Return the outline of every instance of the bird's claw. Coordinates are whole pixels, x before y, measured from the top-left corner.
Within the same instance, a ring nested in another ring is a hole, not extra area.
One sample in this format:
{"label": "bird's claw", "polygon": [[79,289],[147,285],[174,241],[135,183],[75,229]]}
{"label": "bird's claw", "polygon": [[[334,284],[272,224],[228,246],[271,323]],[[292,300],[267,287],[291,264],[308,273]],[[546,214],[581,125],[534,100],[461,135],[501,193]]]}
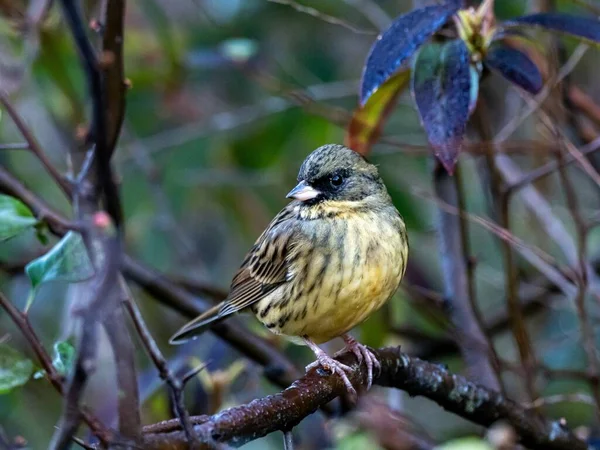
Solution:
{"label": "bird's claw", "polygon": [[355,389],[346,374],[346,372],[351,373],[353,372],[353,368],[338,361],[330,357],[326,353],[317,355],[317,360],[305,367],[307,371],[311,369],[320,367],[333,374],[337,374],[342,380],[347,390],[351,397],[356,398],[357,394]]}
{"label": "bird's claw", "polygon": [[345,351],[351,351],[357,358],[359,365],[364,361],[367,368],[367,390],[369,390],[372,385],[373,377],[373,368],[377,369],[378,373],[381,369],[381,365],[376,356],[364,345],[360,343],[350,336],[346,335],[343,338],[346,345],[345,349],[333,356],[337,356]]}

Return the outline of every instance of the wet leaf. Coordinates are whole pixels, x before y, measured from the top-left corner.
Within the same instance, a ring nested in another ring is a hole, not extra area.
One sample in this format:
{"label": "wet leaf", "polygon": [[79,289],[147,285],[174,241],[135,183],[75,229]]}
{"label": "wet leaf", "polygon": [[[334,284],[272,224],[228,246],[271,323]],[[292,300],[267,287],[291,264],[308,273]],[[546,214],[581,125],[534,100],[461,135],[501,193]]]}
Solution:
{"label": "wet leaf", "polygon": [[[83,281],[91,277],[94,273],[93,267],[89,257],[81,235],[73,232],[69,232],[47,253],[41,257],[34,260],[25,267],[25,271],[31,282],[34,293],[39,286],[46,282],[59,280],[71,282],[76,282]],[[32,300],[31,296],[25,309],[28,309]]]}
{"label": "wet leaf", "polygon": [[534,95],[540,92],[543,87],[544,81],[541,72],[535,63],[523,52],[517,49],[498,43],[494,43],[490,48],[484,60],[484,64],[490,68],[498,72],[509,81]]}
{"label": "wet leaf", "polygon": [[54,353],[52,363],[58,373],[62,375],[66,375],[69,371],[73,365],[75,354],[75,349],[69,342],[65,341],[59,341],[54,344]]}
{"label": "wet leaf", "polygon": [[466,129],[470,107],[473,103],[471,89],[472,83],[468,49],[460,39],[443,44],[433,43],[423,47],[415,59],[411,86],[419,114],[430,143],[436,155],[448,171],[452,174]]}
{"label": "wet leaf", "polygon": [[4,195],[0,195],[0,242],[10,239],[27,230],[35,227],[38,222],[28,207],[19,200],[10,196]]}
{"label": "wet leaf", "polygon": [[0,344],[0,394],[4,394],[9,392],[16,387],[23,385],[30,379],[34,368],[32,361],[21,354],[17,351],[5,344]]}
{"label": "wet leaf", "polygon": [[405,70],[394,75],[385,82],[368,100],[365,105],[356,109],[347,130],[345,138],[345,142],[348,147],[364,155],[368,154],[372,146],[380,136],[383,126],[389,115],[393,110],[399,96],[408,84],[410,77],[410,70]]}
{"label": "wet leaf", "polygon": [[440,446],[436,446],[434,450],[493,450],[493,447],[485,441],[479,438],[471,437],[467,437],[450,441]]}
{"label": "wet leaf", "polygon": [[387,30],[381,34],[373,45],[368,55],[363,71],[360,90],[360,104],[364,105],[369,98],[391,75],[406,64],[422,44],[426,42],[436,31],[440,29],[459,8],[459,2],[450,2],[443,5],[434,5],[414,10],[397,18]]}
{"label": "wet leaf", "polygon": [[585,40],[594,43],[600,43],[600,20],[592,17],[555,13],[539,13],[515,18],[502,24],[505,26],[512,26],[535,25],[550,30],[568,34]]}
{"label": "wet leaf", "polygon": [[501,35],[503,36],[495,41],[505,46],[518,50],[526,55],[537,67],[541,74],[543,79],[546,80],[549,76],[549,62],[548,57],[546,54],[547,49],[540,42],[532,40],[530,36],[528,36],[514,27]]}

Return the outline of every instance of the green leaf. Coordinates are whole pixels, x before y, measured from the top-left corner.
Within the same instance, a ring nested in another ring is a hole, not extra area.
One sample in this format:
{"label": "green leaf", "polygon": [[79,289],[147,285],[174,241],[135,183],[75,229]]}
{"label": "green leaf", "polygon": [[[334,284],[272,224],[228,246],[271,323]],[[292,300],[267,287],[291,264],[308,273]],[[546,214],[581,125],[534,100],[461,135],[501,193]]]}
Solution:
{"label": "green leaf", "polygon": [[468,437],[466,438],[462,438],[450,441],[442,445],[435,447],[435,450],[494,450],[487,442],[475,437]]}
{"label": "green leaf", "polygon": [[545,29],[571,35],[592,43],[600,43],[600,20],[592,17],[581,16],[557,13],[539,13],[518,17],[504,23],[503,26],[538,26]]}
{"label": "green leaf", "polygon": [[0,195],[0,242],[10,239],[27,230],[35,227],[38,222],[26,205],[17,199],[6,195]]}
{"label": "green leaf", "polygon": [[12,348],[5,344],[0,344],[0,394],[4,394],[9,392],[14,388],[25,384],[31,377],[34,367],[33,362]]}
{"label": "green leaf", "polygon": [[45,282],[60,280],[70,282],[76,282],[83,281],[89,278],[95,273],[82,238],[80,234],[73,232],[69,232],[47,253],[43,256],[32,261],[25,267],[25,271],[31,282],[34,291]]}
{"label": "green leaf", "polygon": [[378,88],[374,94],[370,96],[366,103],[363,106],[356,109],[347,130],[345,138],[345,142],[348,147],[364,155],[368,154],[372,145],[376,142],[380,135],[383,125],[396,104],[398,97],[407,86],[410,79],[410,70],[405,70],[394,75]]}
{"label": "green leaf", "polygon": [[65,375],[69,372],[73,365],[75,356],[75,349],[69,342],[65,341],[59,341],[54,344],[54,353],[52,363],[55,368],[60,375]]}
{"label": "green leaf", "polygon": [[382,448],[375,442],[373,438],[369,433],[363,432],[358,432],[346,436],[339,440],[336,446],[336,450],[360,450],[368,448],[368,449],[377,450]]}
{"label": "green leaf", "polygon": [[421,120],[435,154],[450,173],[453,171],[465,133],[470,111],[476,99],[472,90],[473,83],[469,52],[463,41],[455,40],[444,44],[434,43],[424,46],[418,54],[414,61],[411,87]]}
{"label": "green leaf", "polygon": [[394,73],[405,65],[420,47],[424,43],[438,30],[442,27],[459,8],[460,2],[455,1],[439,5],[434,5],[416,9],[397,18],[387,30],[377,38],[370,51],[364,66],[360,90],[360,104],[364,105],[370,96]]}

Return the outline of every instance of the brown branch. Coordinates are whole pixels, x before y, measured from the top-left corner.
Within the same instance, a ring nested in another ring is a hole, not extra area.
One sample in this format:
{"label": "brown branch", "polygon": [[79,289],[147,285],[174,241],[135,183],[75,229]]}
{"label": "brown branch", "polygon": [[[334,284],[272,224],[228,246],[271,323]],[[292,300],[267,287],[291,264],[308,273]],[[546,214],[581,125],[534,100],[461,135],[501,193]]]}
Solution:
{"label": "brown branch", "polygon": [[125,113],[125,97],[127,86],[125,82],[123,53],[124,33],[125,0],[106,0],[103,6],[102,16],[104,20],[102,38],[102,54],[100,58],[100,64],[102,69],[104,94],[106,99],[106,113],[107,151],[112,155],[119,137]]}
{"label": "brown branch", "polygon": [[[26,339],[36,356],[48,379],[52,385],[60,394],[64,394],[65,388],[64,383],[64,379],[56,370],[52,363],[51,357],[48,355],[39,338],[31,326],[27,315],[18,310],[2,292],[0,292],[0,305],[7,313]],[[84,408],[81,411],[82,418],[92,431],[100,440],[105,445],[110,442],[112,433],[103,426],[102,423]]]}
{"label": "brown branch", "polygon": [[[403,353],[397,347],[374,350],[383,368],[374,381],[377,385],[402,389],[412,396],[422,396],[434,401],[443,408],[477,424],[488,427],[499,421],[505,421],[513,427],[523,445],[534,450],[587,450],[587,444],[579,439],[561,423],[544,420],[498,393],[450,372],[446,368],[411,357]],[[326,403],[343,393],[345,388],[339,377],[321,375],[318,371],[313,369],[281,393],[252,401],[248,404],[228,409],[213,416],[200,416],[191,418],[203,444],[226,442],[237,446],[279,430],[289,430]],[[176,419],[144,427],[144,448],[148,450],[185,449],[188,445]],[[364,382],[366,375],[364,366],[358,366],[354,357],[346,353],[338,359],[344,363],[353,365],[354,371],[350,376],[352,383]]]}
{"label": "brown branch", "polygon": [[[458,343],[464,360],[470,373],[481,382],[494,389],[499,389],[499,377],[494,368],[494,350],[484,333],[475,310],[473,297],[474,292],[472,284],[474,280],[469,270],[463,253],[468,243],[464,240],[468,237],[463,231],[464,217],[462,213],[458,215],[453,215],[439,208],[438,233],[442,271],[444,277],[445,295],[449,304],[451,318],[456,328]],[[461,200],[455,179],[449,176],[441,164],[437,163],[433,176],[433,182],[436,195],[440,200],[457,207],[461,211]]]}
{"label": "brown branch", "polygon": [[[124,109],[123,101],[116,103],[106,95],[103,70],[107,59],[99,59],[88,37],[80,6],[67,0],[62,0],[62,7],[66,23],[70,30],[84,70],[92,105],[91,125],[88,140],[93,146],[82,161],[81,153],[72,152],[73,161],[81,167],[72,188],[72,199],[77,218],[92,225],[84,230],[83,237],[96,271],[94,278],[86,282],[86,291],[91,294],[84,300],[79,311],[81,317],[74,368],[70,373],[60,425],[52,438],[49,449],[61,449],[67,446],[78,427],[81,415],[80,400],[96,361],[98,340],[97,335],[100,324],[104,325],[109,335],[117,373],[117,389],[123,393],[118,396],[118,415],[119,431],[123,438],[132,442],[138,442],[140,438],[141,424],[133,346],[120,308],[119,296],[116,287],[122,253],[121,244],[123,221],[119,191],[112,172],[111,159],[113,148],[110,140],[116,140],[120,126],[109,128],[108,113]],[[111,44],[117,39],[119,54],[112,52],[112,63],[122,58],[123,17],[124,9],[112,2],[105,7],[103,22]],[[108,214],[101,212],[101,203]]]}
{"label": "brown branch", "polygon": [[147,327],[144,321],[141,313],[127,287],[125,281],[121,278],[121,284],[126,295],[124,302],[126,308],[129,313],[140,338],[147,352],[157,369],[162,380],[166,382],[171,394],[177,419],[183,424],[183,428],[188,442],[193,442],[196,438],[194,431],[189,420],[189,414],[185,407],[183,400],[183,383],[173,373],[169,368],[167,362]]}
{"label": "brown branch", "polygon": [[25,140],[29,150],[34,154],[41,163],[45,169],[67,197],[70,197],[70,184],[52,164],[26,124],[8,98],[4,92],[0,91],[0,103],[12,120]]}

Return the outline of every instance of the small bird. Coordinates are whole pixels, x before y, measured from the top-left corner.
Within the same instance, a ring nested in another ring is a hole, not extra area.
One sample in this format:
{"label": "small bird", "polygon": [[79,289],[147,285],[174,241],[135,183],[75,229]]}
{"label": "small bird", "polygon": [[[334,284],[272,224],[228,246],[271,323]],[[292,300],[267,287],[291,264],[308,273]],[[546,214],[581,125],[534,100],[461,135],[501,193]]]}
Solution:
{"label": "small bird", "polygon": [[294,342],[307,345],[318,358],[307,369],[318,366],[341,377],[351,395],[357,394],[346,374],[353,370],[330,356],[317,345],[339,337],[344,339],[345,349],[355,353],[360,365],[364,361],[367,368],[367,390],[371,386],[374,367],[380,369],[380,363],[369,349],[347,333],[384,304],[397,290],[405,271],[408,255],[408,242],[405,224],[400,214],[394,206],[376,167],[352,150],[341,145],[330,144],[318,148],[307,157],[300,168],[297,185],[286,196],[293,199],[273,220],[252,247],[232,281],[229,295],[225,300],[182,327],[169,341],[173,344],[182,343],[204,332],[208,326],[234,313],[249,309],[272,333],[286,335]]}

